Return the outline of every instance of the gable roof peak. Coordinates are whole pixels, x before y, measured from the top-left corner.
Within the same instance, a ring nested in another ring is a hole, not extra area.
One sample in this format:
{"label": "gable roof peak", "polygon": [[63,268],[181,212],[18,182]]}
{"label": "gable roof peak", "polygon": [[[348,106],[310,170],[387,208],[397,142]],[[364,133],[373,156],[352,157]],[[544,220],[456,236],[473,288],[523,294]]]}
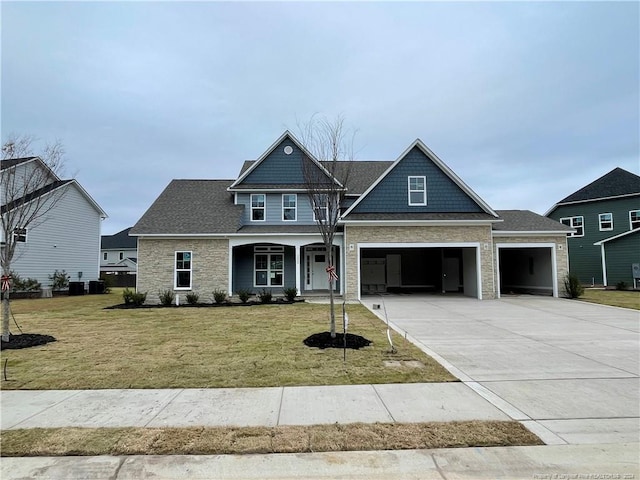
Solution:
{"label": "gable roof peak", "polygon": [[567,203],[601,199],[625,195],[640,194],[640,176],[619,167],[617,167],[561,200],[557,205]]}

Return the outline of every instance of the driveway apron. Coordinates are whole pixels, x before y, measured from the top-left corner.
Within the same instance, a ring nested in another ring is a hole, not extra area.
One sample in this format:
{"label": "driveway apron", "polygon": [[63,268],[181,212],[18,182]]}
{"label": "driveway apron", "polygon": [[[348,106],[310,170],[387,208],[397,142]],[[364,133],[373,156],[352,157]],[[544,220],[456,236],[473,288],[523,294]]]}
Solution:
{"label": "driveway apron", "polygon": [[499,300],[478,300],[458,295],[423,295],[388,295],[363,297],[363,303],[382,319],[387,316],[393,327],[439,361],[466,384],[513,418],[522,422],[549,444],[613,443],[637,441],[640,435],[640,381],[639,377],[640,311],[599,305],[573,300],[531,296],[504,297]]}

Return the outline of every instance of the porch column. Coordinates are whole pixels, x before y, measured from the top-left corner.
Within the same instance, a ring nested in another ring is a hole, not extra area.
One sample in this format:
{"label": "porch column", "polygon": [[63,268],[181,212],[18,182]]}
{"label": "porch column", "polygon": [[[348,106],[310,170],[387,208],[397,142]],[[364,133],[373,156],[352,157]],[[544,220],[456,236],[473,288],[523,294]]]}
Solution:
{"label": "porch column", "polygon": [[296,282],[296,287],[299,295],[301,295],[302,291],[301,290],[301,255],[300,250],[301,248],[298,244],[295,248],[295,260]]}

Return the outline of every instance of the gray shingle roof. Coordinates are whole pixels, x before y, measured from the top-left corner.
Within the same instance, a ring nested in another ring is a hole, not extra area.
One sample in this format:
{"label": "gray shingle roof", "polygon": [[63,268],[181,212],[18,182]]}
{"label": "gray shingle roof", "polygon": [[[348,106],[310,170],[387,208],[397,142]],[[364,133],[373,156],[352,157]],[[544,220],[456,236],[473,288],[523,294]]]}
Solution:
{"label": "gray shingle roof", "polygon": [[302,234],[309,233],[318,234],[319,232],[317,225],[245,225],[239,229],[238,233],[243,234]]}
{"label": "gray shingle roof", "polygon": [[227,192],[227,188],[232,184],[234,180],[173,180],[129,232],[134,235],[155,234],[217,234],[234,233],[239,229],[241,215],[244,207],[233,204],[233,194]]}
{"label": "gray shingle roof", "polygon": [[38,157],[27,157],[11,159],[5,159],[0,161],[0,170],[1,170],[26,162]]}
{"label": "gray shingle roof", "polygon": [[640,176],[634,174],[618,167],[601,177],[563,199],[558,204],[591,200],[633,194],[640,194]]}
{"label": "gray shingle roof", "polygon": [[137,248],[137,238],[129,236],[129,232],[132,227],[130,227],[112,235],[105,235],[101,236],[101,249],[133,249]]}
{"label": "gray shingle roof", "polygon": [[504,221],[493,225],[493,231],[518,232],[538,232],[536,231],[568,233],[573,229],[547,217],[542,216],[528,210],[496,210],[496,212]]}
{"label": "gray shingle roof", "polygon": [[2,205],[0,208],[0,213],[3,214],[14,209],[32,201],[37,198],[50,192],[58,188],[73,182],[73,180],[59,180],[51,183],[43,187],[33,191],[22,197],[12,200],[10,203]]}

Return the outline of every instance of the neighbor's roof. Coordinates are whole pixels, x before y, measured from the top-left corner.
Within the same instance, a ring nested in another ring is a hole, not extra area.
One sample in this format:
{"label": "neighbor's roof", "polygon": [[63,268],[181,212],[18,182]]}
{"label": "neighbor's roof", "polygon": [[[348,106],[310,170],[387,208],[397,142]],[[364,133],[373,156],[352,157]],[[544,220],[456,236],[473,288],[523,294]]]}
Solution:
{"label": "neighbor's roof", "polygon": [[500,232],[557,232],[561,234],[571,233],[574,229],[554,220],[540,215],[528,210],[496,210],[496,212],[504,222],[493,224],[493,230]]}
{"label": "neighbor's roof", "polygon": [[618,167],[584,187],[568,196],[559,202],[558,205],[566,203],[578,202],[634,194],[640,194],[640,176],[634,174]]}
{"label": "neighbor's roof", "polygon": [[232,194],[226,190],[234,180],[173,180],[165,189],[130,231],[131,235],[159,234],[166,235],[213,234],[226,234],[236,232],[240,225],[241,215],[245,207],[234,204]]}
{"label": "neighbor's roof", "polygon": [[0,161],[0,170],[4,170],[4,169],[12,167],[16,165],[30,161],[39,157],[32,156],[30,157],[26,157],[11,159],[4,159]]}
{"label": "neighbor's roof", "polygon": [[51,183],[39,189],[35,190],[24,196],[19,198],[15,199],[7,204],[2,205],[0,208],[0,213],[3,214],[14,209],[15,208],[28,203],[34,200],[39,197],[51,192],[63,186],[73,182],[73,180],[59,180]]}
{"label": "neighbor's roof", "polygon": [[112,235],[103,235],[101,238],[101,249],[137,249],[137,238],[129,236],[129,232],[132,227],[130,227]]}

